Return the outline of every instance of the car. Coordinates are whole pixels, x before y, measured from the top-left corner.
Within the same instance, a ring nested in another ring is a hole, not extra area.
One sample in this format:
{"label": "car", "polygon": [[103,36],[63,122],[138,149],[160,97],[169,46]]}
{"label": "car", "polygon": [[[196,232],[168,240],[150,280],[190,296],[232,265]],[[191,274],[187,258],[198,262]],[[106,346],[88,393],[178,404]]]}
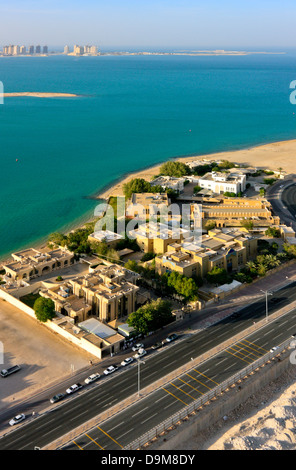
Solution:
{"label": "car", "polygon": [[142,348],[140,348],[136,354],[134,356],[135,359],[138,359],[142,357],[147,354],[147,351]]}
{"label": "car", "polygon": [[276,346],[272,348],[271,347],[270,352],[272,352],[276,351],[276,350],[280,347]]}
{"label": "car", "polygon": [[296,337],[296,332],[291,335],[294,339]]}
{"label": "car", "polygon": [[67,389],[66,392],[67,394],[71,394],[76,392],[83,387],[82,386],[80,383],[76,383],[78,384],[74,384]]}
{"label": "car", "polygon": [[88,377],[86,378],[84,382],[87,384],[89,384],[99,379],[100,378],[100,374],[99,373],[95,373],[93,374],[92,374]]}
{"label": "car", "polygon": [[26,418],[25,414],[21,414],[17,415],[9,421],[9,425],[13,426],[13,425],[17,424],[22,421]]}
{"label": "car", "polygon": [[136,343],[138,344],[135,344],[132,348],[133,351],[137,351],[142,348],[144,348],[144,344],[140,343]]}
{"label": "car", "polygon": [[134,361],[133,357],[129,357],[125,359],[121,362],[121,365],[124,366],[128,365]]}
{"label": "car", "polygon": [[166,342],[170,342],[175,341],[178,337],[178,335],[176,334],[171,334],[166,338]]}
{"label": "car", "polygon": [[163,344],[162,342],[158,342],[154,344],[151,346],[151,349],[155,350],[160,348],[164,345]]}
{"label": "car", "polygon": [[118,370],[118,366],[116,365],[112,365],[110,366],[106,369],[104,370],[104,374],[107,375],[111,374],[116,371]]}
{"label": "car", "polygon": [[65,393],[59,393],[57,394],[50,399],[50,402],[53,403],[59,402],[59,401],[63,399],[66,395]]}

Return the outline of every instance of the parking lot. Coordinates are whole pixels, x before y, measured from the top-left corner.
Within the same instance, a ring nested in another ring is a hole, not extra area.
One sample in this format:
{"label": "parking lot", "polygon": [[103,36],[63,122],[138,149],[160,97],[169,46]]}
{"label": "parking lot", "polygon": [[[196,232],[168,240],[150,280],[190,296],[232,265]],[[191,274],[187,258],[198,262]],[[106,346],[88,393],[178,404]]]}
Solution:
{"label": "parking lot", "polygon": [[0,299],[0,340],[3,344],[4,354],[4,363],[0,365],[1,369],[17,364],[21,365],[21,370],[7,378],[0,378],[0,413],[10,405],[15,404],[63,379],[69,377],[80,369],[89,365],[89,360],[95,358],[67,342],[54,333],[7,302]]}

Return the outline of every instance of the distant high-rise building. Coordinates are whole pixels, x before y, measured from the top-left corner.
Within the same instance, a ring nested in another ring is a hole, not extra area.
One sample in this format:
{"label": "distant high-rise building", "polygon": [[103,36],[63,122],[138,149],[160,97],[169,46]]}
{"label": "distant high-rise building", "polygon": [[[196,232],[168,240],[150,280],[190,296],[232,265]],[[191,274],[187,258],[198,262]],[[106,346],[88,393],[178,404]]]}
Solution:
{"label": "distant high-rise building", "polygon": [[64,54],[69,54],[70,53],[70,49],[68,45],[67,44],[64,48]]}
{"label": "distant high-rise building", "polygon": [[48,54],[48,46],[43,46],[43,54]]}
{"label": "distant high-rise building", "polygon": [[9,45],[8,48],[8,55],[12,55],[13,54],[13,50],[14,46],[13,45]]}
{"label": "distant high-rise building", "polygon": [[93,45],[93,46],[90,47],[90,53],[93,54],[97,54],[98,52],[98,48],[97,47]]}
{"label": "distant high-rise building", "polygon": [[34,46],[32,45],[30,45],[28,51],[29,54],[34,54]]}
{"label": "distant high-rise building", "polygon": [[39,45],[37,45],[35,51],[36,54],[40,54],[41,52],[41,46]]}
{"label": "distant high-rise building", "polygon": [[74,45],[74,54],[77,55],[83,55],[84,51],[84,48],[83,47],[78,45]]}
{"label": "distant high-rise building", "polygon": [[13,45],[13,55],[19,55],[20,51],[20,49],[19,45],[15,45],[14,47]]}
{"label": "distant high-rise building", "polygon": [[3,49],[3,54],[6,55],[8,54],[8,46],[4,46]]}
{"label": "distant high-rise building", "polygon": [[26,54],[26,45],[25,47],[24,45],[20,47],[20,54]]}

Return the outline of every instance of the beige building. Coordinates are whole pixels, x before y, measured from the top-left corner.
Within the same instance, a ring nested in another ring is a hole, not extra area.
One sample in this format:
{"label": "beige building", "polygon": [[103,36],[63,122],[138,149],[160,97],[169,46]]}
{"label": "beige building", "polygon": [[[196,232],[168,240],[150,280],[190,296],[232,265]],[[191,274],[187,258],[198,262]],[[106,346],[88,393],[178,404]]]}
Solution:
{"label": "beige building", "polygon": [[108,248],[116,248],[117,245],[119,241],[123,240],[124,238],[123,236],[114,232],[107,230],[100,230],[102,231],[97,231],[88,236],[88,240],[91,242],[96,243],[101,243],[103,242],[107,244]]}
{"label": "beige building", "polygon": [[217,227],[223,227],[241,225],[241,221],[249,219],[253,221],[254,225],[263,226],[278,225],[280,221],[279,217],[273,215],[271,204],[267,200],[262,198],[258,199],[244,198],[226,198],[215,204],[203,204],[202,209],[202,217],[205,222],[210,221],[214,221]]}
{"label": "beige building", "polygon": [[168,224],[156,223],[151,222],[149,223],[140,225],[138,228],[133,230],[129,232],[129,237],[136,239],[137,243],[142,251],[146,253],[150,252],[158,254],[166,252],[169,245],[176,242],[180,242],[189,236],[190,232],[188,230],[177,227],[169,226]]}
{"label": "beige building", "polygon": [[126,212],[126,216],[131,218],[138,217],[145,220],[152,216],[158,215],[159,213],[166,212],[170,205],[170,200],[166,193],[133,193],[131,199],[127,204]]}
{"label": "beige building", "polygon": [[119,318],[125,317],[136,310],[137,294],[139,287],[135,285],[138,276],[131,276],[131,273],[118,265],[100,265],[89,274],[69,280],[69,284],[71,287],[71,293],[83,301],[86,305],[91,306],[91,313],[97,317],[102,322],[109,322]]}
{"label": "beige building", "polygon": [[67,267],[75,262],[74,254],[66,249],[62,248],[46,252],[41,252],[32,248],[30,248],[12,254],[13,261],[3,266],[5,273],[5,277],[14,281],[21,280],[30,280],[57,270]]}
{"label": "beige building", "polygon": [[230,272],[240,270],[248,260],[255,258],[257,251],[257,239],[248,235],[244,235],[240,232],[235,232],[231,231],[224,233],[218,230],[213,230],[207,235],[203,235],[200,243],[189,239],[181,243],[175,243],[168,246],[167,252],[162,255],[155,258],[155,269],[160,275],[165,273],[175,271],[188,277],[197,276],[203,277],[215,267],[223,268]]}

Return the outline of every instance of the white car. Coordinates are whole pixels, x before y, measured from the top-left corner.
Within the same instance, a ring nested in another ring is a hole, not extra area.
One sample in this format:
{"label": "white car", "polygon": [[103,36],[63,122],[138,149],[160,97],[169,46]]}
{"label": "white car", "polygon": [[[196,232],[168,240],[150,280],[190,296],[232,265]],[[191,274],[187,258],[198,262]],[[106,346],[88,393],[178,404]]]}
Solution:
{"label": "white car", "polygon": [[134,358],[137,359],[142,357],[147,354],[147,351],[141,348],[140,348],[137,353],[137,354],[134,355]]}
{"label": "white car", "polygon": [[17,424],[25,419],[27,417],[23,414],[20,414],[16,416],[9,421],[9,425],[13,426],[13,425]]}
{"label": "white car", "polygon": [[271,349],[270,348],[270,352],[274,352],[275,351],[280,347],[276,346],[274,347]]}
{"label": "white car", "polygon": [[131,357],[129,357],[125,359],[121,362],[122,367],[123,366],[124,366],[128,365],[134,361],[135,360]]}
{"label": "white car", "polygon": [[107,375],[111,374],[119,369],[118,368],[116,365],[112,365],[110,366],[105,370],[104,369],[104,374]]}
{"label": "white car", "polygon": [[71,394],[77,391],[82,388],[82,385],[78,383],[76,384],[74,384],[67,389],[66,392],[67,394]]}
{"label": "white car", "polygon": [[132,347],[133,352],[134,351],[137,351],[142,348],[144,348],[144,344],[140,343],[138,343]]}
{"label": "white car", "polygon": [[99,379],[100,378],[100,374],[98,373],[93,373],[95,374],[91,374],[88,378],[86,378],[84,382],[87,384],[89,384]]}

